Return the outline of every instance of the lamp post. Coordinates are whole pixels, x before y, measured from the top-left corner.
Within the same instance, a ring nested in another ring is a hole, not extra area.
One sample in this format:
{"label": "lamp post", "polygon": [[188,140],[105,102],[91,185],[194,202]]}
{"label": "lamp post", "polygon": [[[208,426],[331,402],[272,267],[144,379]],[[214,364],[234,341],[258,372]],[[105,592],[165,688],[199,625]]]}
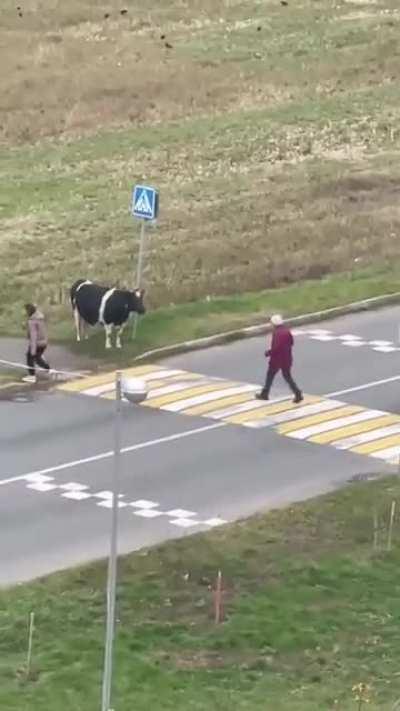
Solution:
{"label": "lamp post", "polygon": [[133,379],[123,379],[121,372],[117,370],[115,380],[115,391],[114,444],[112,496],[112,509],[110,543],[110,548],[108,566],[107,591],[107,612],[102,691],[102,711],[112,711],[111,706],[112,679],[113,673],[113,656],[115,632],[115,619],[118,547],[118,522],[119,500],[121,465],[121,435],[122,413],[122,399],[123,395],[131,404],[140,404],[147,396],[147,387],[144,381]]}
{"label": "lamp post", "polygon": [[115,630],[115,613],[116,591],[117,565],[118,508],[121,452],[121,412],[122,408],[121,371],[116,372],[115,389],[116,398],[115,403],[114,432],[114,457],[112,497],[112,511],[109,560],[108,565],[107,596],[107,616],[102,695],[102,711],[110,711],[112,679],[113,653]]}

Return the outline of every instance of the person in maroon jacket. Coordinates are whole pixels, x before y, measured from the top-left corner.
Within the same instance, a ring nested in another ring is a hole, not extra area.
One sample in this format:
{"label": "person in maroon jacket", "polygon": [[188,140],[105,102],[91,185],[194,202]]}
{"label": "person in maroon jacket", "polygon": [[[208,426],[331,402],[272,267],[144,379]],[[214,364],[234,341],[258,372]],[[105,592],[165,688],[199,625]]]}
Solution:
{"label": "person in maroon jacket", "polygon": [[276,374],[281,371],[283,377],[294,394],[294,403],[300,403],[303,399],[303,394],[293,379],[291,374],[292,362],[293,364],[292,351],[294,340],[292,334],[288,328],[283,325],[283,318],[279,315],[273,315],[270,322],[273,326],[273,332],[270,350],[266,351],[265,355],[269,358],[269,365],[267,371],[265,384],[261,392],[256,395],[257,399],[268,400],[271,387]]}

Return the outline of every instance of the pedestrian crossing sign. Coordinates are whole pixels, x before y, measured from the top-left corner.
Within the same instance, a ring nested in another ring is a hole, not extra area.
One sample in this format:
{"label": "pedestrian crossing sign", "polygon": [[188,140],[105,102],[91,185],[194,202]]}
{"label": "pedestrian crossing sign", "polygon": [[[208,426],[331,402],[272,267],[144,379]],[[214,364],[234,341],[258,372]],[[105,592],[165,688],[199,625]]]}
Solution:
{"label": "pedestrian crossing sign", "polygon": [[132,202],[132,215],[140,219],[152,221],[156,219],[158,215],[158,193],[154,188],[140,185],[136,185],[133,191]]}

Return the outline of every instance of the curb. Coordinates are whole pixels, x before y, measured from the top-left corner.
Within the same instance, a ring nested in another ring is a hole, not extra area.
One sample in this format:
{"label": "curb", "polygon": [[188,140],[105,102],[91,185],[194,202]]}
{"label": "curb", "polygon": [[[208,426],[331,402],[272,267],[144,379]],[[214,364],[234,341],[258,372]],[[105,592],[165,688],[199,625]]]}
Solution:
{"label": "curb", "polygon": [[[134,358],[133,363],[161,356],[166,357],[186,352],[208,348],[215,345],[219,345],[242,339],[267,334],[272,330],[269,322],[220,333],[214,335],[159,348],[148,351]],[[345,305],[288,318],[285,323],[291,326],[306,324],[320,321],[345,315],[382,307],[400,302],[400,292],[370,298]]]}

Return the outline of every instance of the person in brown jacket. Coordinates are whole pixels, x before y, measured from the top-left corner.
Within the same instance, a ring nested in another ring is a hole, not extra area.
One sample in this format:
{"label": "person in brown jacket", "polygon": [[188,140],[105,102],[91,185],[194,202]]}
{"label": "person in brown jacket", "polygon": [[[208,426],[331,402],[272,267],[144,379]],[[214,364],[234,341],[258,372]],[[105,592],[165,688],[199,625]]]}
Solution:
{"label": "person in brown jacket", "polygon": [[22,379],[25,382],[36,382],[35,364],[46,371],[50,371],[50,366],[43,357],[48,344],[47,330],[44,316],[37,308],[34,304],[29,303],[24,306],[28,317],[27,329],[28,341],[28,349],[26,355],[26,360],[28,368],[28,375]]}

